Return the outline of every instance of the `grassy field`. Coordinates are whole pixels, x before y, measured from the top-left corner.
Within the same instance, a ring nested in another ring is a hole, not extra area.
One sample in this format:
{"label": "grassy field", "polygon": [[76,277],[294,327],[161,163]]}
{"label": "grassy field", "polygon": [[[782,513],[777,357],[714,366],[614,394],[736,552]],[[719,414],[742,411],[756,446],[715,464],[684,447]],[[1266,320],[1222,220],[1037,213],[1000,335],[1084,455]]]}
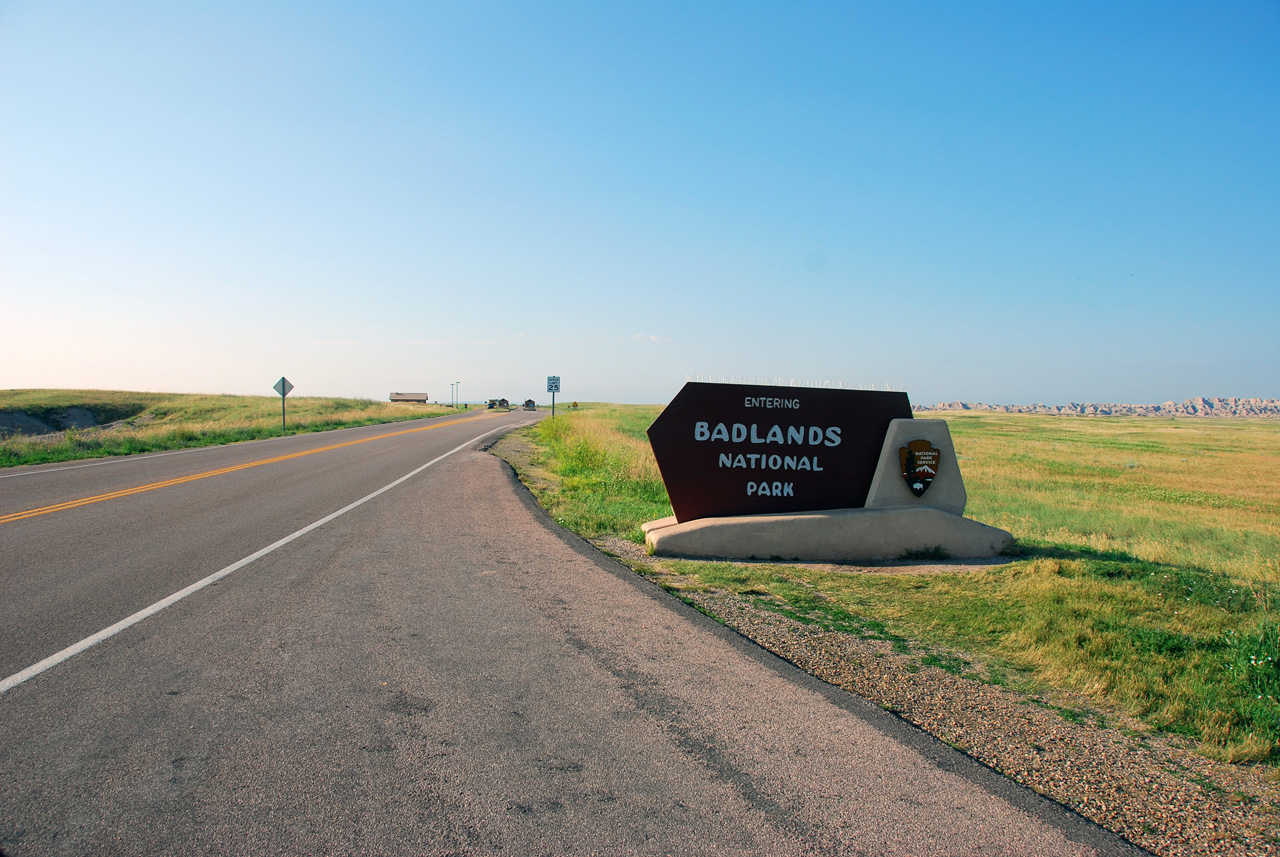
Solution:
{"label": "grassy field", "polygon": [[[948,413],[948,419],[967,485],[969,517],[1010,530],[1017,537],[1015,562],[988,570],[924,575],[854,574],[797,566],[663,561],[665,585],[676,591],[720,589],[747,595],[783,614],[821,626],[894,641],[905,650],[927,651],[925,662],[987,682],[1069,690],[1084,694],[1104,710],[1125,711],[1157,729],[1196,738],[1205,754],[1229,761],[1280,762],[1280,563],[1280,421],[1062,417]],[[558,521],[586,537],[616,536],[642,543],[640,523],[672,513],[644,432],[659,408],[599,405],[525,430],[540,450],[536,465],[553,477],[533,487]]]}
{"label": "grassy field", "polygon": [[[42,463],[220,444],[282,435],[280,398],[275,397],[62,390],[0,390],[0,410],[21,412],[46,422],[69,408],[81,408],[91,412],[101,427],[37,436],[10,435],[0,438],[0,466]],[[289,434],[396,421],[453,413],[454,409],[444,406],[319,397],[289,397],[287,401],[287,428]]]}

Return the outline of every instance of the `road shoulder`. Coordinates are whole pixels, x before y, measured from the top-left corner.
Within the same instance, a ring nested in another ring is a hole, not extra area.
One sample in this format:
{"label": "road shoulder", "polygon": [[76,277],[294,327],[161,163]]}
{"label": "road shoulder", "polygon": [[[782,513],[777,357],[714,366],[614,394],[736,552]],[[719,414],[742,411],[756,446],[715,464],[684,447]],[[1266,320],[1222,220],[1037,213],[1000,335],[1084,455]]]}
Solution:
{"label": "road shoulder", "polygon": [[664,587],[661,572],[654,573],[655,559],[646,555],[642,547],[614,539],[592,543],[559,526],[533,494],[553,487],[532,463],[536,451],[519,436],[508,435],[485,447],[502,461],[509,483],[531,513],[575,552],[683,618],[800,687],[820,695],[897,742],[918,752],[943,771],[955,774],[1056,829],[1068,839],[1102,854],[1139,854],[1147,852],[1081,814],[1026,787],[978,758],[954,747],[908,717],[858,693],[856,689],[832,680],[831,672],[815,669],[806,654],[822,650],[806,640],[802,645],[778,645],[784,635],[755,633],[763,623],[742,621],[747,614],[761,620],[760,611],[744,610],[742,604],[729,604],[736,596],[683,600]]}

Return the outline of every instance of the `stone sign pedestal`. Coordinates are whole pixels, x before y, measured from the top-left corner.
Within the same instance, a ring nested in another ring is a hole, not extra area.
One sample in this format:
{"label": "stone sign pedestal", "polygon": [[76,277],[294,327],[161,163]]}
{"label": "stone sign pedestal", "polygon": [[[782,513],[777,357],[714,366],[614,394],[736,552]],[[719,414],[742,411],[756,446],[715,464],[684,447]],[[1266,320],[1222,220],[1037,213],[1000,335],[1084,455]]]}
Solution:
{"label": "stone sign pedestal", "polygon": [[995,556],[1012,543],[1011,533],[962,517],[967,498],[947,424],[942,420],[919,420],[903,418],[890,421],[864,507],[813,511],[700,518],[679,523],[674,516],[645,524],[646,543],[654,555],[711,558],[769,559],[826,562],[889,560],[919,557],[977,558]]}
{"label": "stone sign pedestal", "polygon": [[[865,504],[866,508],[878,508],[928,506],[962,516],[967,500],[967,495],[946,421],[937,419],[894,419],[889,425]],[[936,472],[929,475],[930,483],[919,496],[915,494],[904,477],[901,450],[916,441],[926,441],[938,451]]]}

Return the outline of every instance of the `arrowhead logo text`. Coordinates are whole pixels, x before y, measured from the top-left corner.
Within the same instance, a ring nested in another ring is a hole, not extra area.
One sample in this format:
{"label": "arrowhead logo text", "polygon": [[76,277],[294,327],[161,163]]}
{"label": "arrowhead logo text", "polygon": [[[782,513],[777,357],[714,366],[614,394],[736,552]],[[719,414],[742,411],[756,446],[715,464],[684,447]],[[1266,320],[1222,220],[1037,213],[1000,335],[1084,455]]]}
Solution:
{"label": "arrowhead logo text", "polygon": [[914,496],[921,497],[931,484],[936,476],[942,452],[933,446],[926,440],[914,440],[899,449],[899,455],[903,477]]}

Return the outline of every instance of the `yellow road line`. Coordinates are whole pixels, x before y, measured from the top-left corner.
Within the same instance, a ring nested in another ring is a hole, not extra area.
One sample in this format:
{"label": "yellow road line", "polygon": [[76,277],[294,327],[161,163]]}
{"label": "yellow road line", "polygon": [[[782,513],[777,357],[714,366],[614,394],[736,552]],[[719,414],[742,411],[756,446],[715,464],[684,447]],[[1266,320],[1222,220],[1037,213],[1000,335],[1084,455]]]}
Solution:
{"label": "yellow road line", "polygon": [[479,415],[446,423],[439,423],[341,443],[305,451],[260,460],[135,487],[0,516],[0,524],[21,520],[55,512],[67,510],[109,500],[182,484],[211,477],[369,442],[449,426],[454,426],[484,418],[489,415]]}

